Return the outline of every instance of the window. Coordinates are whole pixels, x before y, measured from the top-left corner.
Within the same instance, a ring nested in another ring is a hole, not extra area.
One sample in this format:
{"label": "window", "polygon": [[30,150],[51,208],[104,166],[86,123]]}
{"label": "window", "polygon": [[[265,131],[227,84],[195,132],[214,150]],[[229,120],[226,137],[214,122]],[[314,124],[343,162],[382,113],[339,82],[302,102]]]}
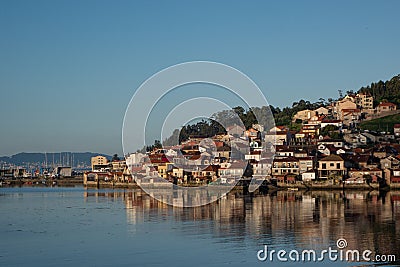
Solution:
{"label": "window", "polygon": [[341,169],[341,164],[339,163],[337,163],[336,166],[337,169]]}
{"label": "window", "polygon": [[326,169],[326,163],[322,163],[322,169]]}
{"label": "window", "polygon": [[334,163],[330,163],[330,167],[334,167]]}

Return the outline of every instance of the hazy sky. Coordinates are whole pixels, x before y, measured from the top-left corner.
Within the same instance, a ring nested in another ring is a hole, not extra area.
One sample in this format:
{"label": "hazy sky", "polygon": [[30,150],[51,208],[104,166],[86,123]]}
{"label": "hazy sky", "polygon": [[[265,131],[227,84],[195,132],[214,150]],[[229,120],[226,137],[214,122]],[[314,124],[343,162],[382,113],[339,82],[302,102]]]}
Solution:
{"label": "hazy sky", "polygon": [[337,89],[356,90],[375,81],[388,79],[400,73],[400,34],[398,14],[400,7],[400,1],[279,1],[275,3],[264,1],[42,1],[3,1],[0,6],[0,114],[1,122],[0,155],[9,155],[19,152],[93,151],[111,154],[122,153],[121,130],[124,112],[136,88],[153,74],[171,65],[192,60],[208,60],[228,64],[242,71],[254,80],[265,94],[270,104],[282,107],[302,98],[314,101],[321,97],[338,97]]}

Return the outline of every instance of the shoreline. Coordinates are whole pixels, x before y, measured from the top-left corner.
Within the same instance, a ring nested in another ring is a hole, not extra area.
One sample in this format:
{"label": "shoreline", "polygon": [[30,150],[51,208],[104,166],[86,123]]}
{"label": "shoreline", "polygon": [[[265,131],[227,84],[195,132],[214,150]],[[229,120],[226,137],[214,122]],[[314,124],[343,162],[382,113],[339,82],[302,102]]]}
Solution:
{"label": "shoreline", "polygon": [[[0,187],[31,186],[63,186],[67,187],[72,186],[81,185],[86,188],[114,188],[137,189],[141,188],[134,182],[129,183],[108,181],[109,182],[101,181],[97,182],[93,181],[87,181],[85,185],[83,176],[69,178],[47,179],[40,178],[28,179],[27,178],[12,180],[3,180]],[[304,191],[313,190],[333,191],[340,190],[352,190],[369,191],[380,190],[378,191],[400,190],[400,184],[391,184],[381,189],[378,183],[370,184],[345,184],[341,183],[339,184],[317,183],[295,183],[295,184],[279,183],[275,186],[270,184],[262,186],[256,190],[259,191],[264,191],[287,190],[297,191],[298,190]],[[248,186],[237,185],[230,191],[239,191],[248,192]]]}

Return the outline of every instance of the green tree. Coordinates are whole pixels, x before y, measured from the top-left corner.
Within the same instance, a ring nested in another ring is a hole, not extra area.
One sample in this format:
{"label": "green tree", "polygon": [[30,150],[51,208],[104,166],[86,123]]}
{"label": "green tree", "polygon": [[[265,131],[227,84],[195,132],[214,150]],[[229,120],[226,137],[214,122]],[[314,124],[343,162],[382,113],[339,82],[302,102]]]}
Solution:
{"label": "green tree", "polygon": [[112,158],[112,161],[119,161],[120,160],[118,156],[118,154],[114,154]]}
{"label": "green tree", "polygon": [[336,139],[340,139],[341,137],[339,132],[339,128],[337,126],[333,125],[328,125],[321,129],[320,134],[323,136],[329,136],[331,138]]}

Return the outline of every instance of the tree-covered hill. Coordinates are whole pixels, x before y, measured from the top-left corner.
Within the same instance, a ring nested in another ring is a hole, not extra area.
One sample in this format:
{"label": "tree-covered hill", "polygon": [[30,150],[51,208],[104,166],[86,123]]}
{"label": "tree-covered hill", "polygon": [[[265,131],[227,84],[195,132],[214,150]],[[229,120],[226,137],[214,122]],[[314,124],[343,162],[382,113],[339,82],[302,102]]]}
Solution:
{"label": "tree-covered hill", "polygon": [[400,74],[396,76],[385,82],[381,81],[374,83],[365,87],[360,88],[359,92],[363,92],[371,94],[374,98],[374,104],[376,105],[380,103],[378,102],[384,101],[388,101],[394,103],[399,106],[400,106]]}
{"label": "tree-covered hill", "polygon": [[[298,111],[309,109],[314,110],[322,106],[326,106],[336,100],[330,97],[326,100],[321,97],[317,102],[313,103],[303,99],[292,104],[292,106],[283,108],[271,106],[267,107],[256,107],[246,110],[242,107],[236,107],[231,110],[226,110],[216,113],[212,117],[215,121],[202,121],[185,126],[180,130],[176,129],[173,133],[172,136],[163,142],[164,145],[175,145],[177,141],[181,142],[187,140],[191,136],[196,135],[198,136],[209,137],[219,133],[224,133],[225,131],[221,125],[215,122],[224,122],[228,121],[231,123],[235,119],[233,113],[236,113],[246,128],[250,128],[252,124],[257,123],[264,125],[273,125],[269,119],[273,116],[275,125],[284,125],[296,130],[297,125],[291,121],[293,117]],[[374,98],[374,104],[376,105],[383,101],[387,101],[395,103],[400,107],[400,74],[385,82],[380,81],[365,87],[361,87],[358,92],[365,92],[371,94]],[[262,121],[259,122],[256,121],[254,114]],[[353,91],[348,91],[349,94],[353,94]],[[341,96],[341,89],[339,91]]]}

